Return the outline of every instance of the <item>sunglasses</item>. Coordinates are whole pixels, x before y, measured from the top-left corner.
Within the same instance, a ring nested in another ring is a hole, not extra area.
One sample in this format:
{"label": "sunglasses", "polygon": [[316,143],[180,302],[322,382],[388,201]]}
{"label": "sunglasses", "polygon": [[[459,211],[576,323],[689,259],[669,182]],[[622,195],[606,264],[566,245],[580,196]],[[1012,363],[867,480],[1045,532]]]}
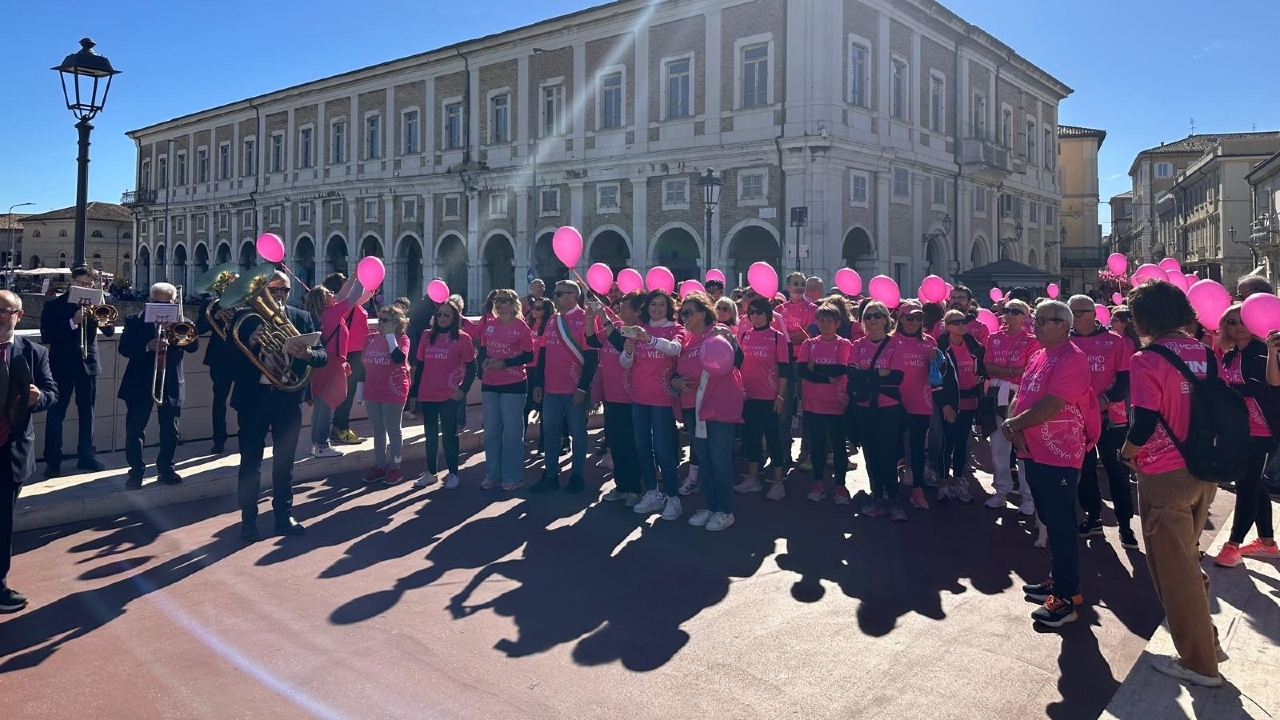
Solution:
{"label": "sunglasses", "polygon": [[688,318],[693,316],[699,312],[691,309],[682,309],[679,313],[680,318]]}
{"label": "sunglasses", "polygon": [[1082,317],[1096,312],[1096,310],[1092,308],[1088,309],[1073,309],[1072,312],[1074,317]]}
{"label": "sunglasses", "polygon": [[902,319],[916,322],[923,322],[923,313],[919,314],[911,314],[907,315]]}
{"label": "sunglasses", "polygon": [[268,292],[273,295],[287,295],[290,291],[290,287],[269,287]]}
{"label": "sunglasses", "polygon": [[495,304],[509,304],[514,302],[513,298],[502,297],[500,298],[495,298],[494,301]]}
{"label": "sunglasses", "polygon": [[1053,318],[1037,317],[1035,320],[1035,324],[1042,327],[1046,325],[1050,322],[1065,322],[1065,319],[1059,318]]}
{"label": "sunglasses", "polygon": [[452,317],[452,315],[448,313],[439,312],[434,315],[438,319],[447,319]]}
{"label": "sunglasses", "polygon": [[766,313],[762,310],[757,308],[752,308],[747,311],[747,315],[763,315]]}
{"label": "sunglasses", "polygon": [[868,313],[863,315],[863,320],[883,320],[887,318],[887,315],[877,312],[872,313]]}
{"label": "sunglasses", "polygon": [[946,325],[951,326],[961,326],[965,325],[965,321],[962,319],[958,320],[947,321]]}
{"label": "sunglasses", "polygon": [[1003,310],[1004,314],[1008,315],[1012,315],[1021,316],[1024,314],[1022,310],[1017,308],[1007,308]]}

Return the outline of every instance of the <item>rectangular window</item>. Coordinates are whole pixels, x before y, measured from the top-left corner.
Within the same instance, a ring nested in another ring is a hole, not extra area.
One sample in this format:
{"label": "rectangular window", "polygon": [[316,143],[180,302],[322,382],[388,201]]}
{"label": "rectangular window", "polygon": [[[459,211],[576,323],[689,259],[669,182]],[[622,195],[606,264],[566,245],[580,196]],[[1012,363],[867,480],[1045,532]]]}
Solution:
{"label": "rectangular window", "polygon": [[168,187],[168,169],[167,158],[163,157],[159,159],[157,166],[158,170],[157,174],[158,178],[158,187],[163,189]]}
{"label": "rectangular window", "polygon": [[761,201],[765,199],[765,188],[764,190],[765,177],[763,173],[745,173],[740,176],[739,197],[739,201]]}
{"label": "rectangular window", "polygon": [[402,201],[402,219],[405,221],[416,221],[416,199],[407,199]]}
{"label": "rectangular window", "polygon": [[896,58],[892,61],[891,70],[891,117],[904,121],[908,120],[909,85],[908,66],[905,61]]}
{"label": "rectangular window", "polygon": [[206,232],[206,216],[202,215],[196,215],[194,218],[195,222],[194,225],[197,232]]}
{"label": "rectangular window", "polygon": [[688,58],[669,62],[666,68],[667,90],[667,119],[687,118],[691,116],[691,62]]}
{"label": "rectangular window", "polygon": [[175,232],[177,234],[185,234],[185,218],[181,217],[174,218]]}
{"label": "rectangular window", "polygon": [[1155,178],[1170,178],[1173,174],[1173,167],[1171,163],[1165,162],[1155,163]]}
{"label": "rectangular window", "polygon": [[256,226],[253,210],[247,210],[242,213],[241,224],[242,229],[246,229],[256,227]]}
{"label": "rectangular window", "polygon": [[247,139],[243,141],[242,161],[243,161],[242,176],[251,176],[256,174],[257,167],[256,158],[256,140],[252,139]]}
{"label": "rectangular window", "polygon": [[176,185],[183,186],[187,185],[187,156],[185,152],[177,154],[176,174],[177,172]]}
{"label": "rectangular window", "polygon": [[165,219],[162,218],[155,221],[156,227],[156,231],[157,235],[163,237],[166,233],[167,229]]}
{"label": "rectangular window", "polygon": [[853,171],[851,175],[850,194],[850,201],[852,205],[865,207],[869,205],[869,177],[865,172],[857,171]]}
{"label": "rectangular window", "polygon": [[1045,224],[1047,228],[1054,229],[1056,224],[1056,207],[1051,205],[1045,205]]}
{"label": "rectangular window", "polygon": [[597,186],[597,210],[601,211],[614,210],[619,210],[619,186],[616,184],[604,184]]}
{"label": "rectangular window", "polygon": [[489,214],[491,218],[498,219],[505,218],[507,214],[507,203],[508,197],[506,193],[498,193],[489,196]]}
{"label": "rectangular window", "polygon": [[893,168],[893,196],[897,199],[910,199],[910,171],[904,168]]}
{"label": "rectangular window", "polygon": [[1028,219],[1029,223],[1038,224],[1039,220],[1039,205],[1035,202],[1030,202],[1028,205]]}
{"label": "rectangular window", "polygon": [[228,180],[231,176],[231,152],[229,143],[222,143],[219,148],[219,180]]}
{"label": "rectangular window", "polygon": [[207,183],[209,180],[209,158],[207,149],[202,148],[197,151],[197,181],[201,183]]}
{"label": "rectangular window", "polygon": [[543,188],[540,193],[540,214],[549,215],[557,215],[560,213],[559,194],[559,188]]}
{"label": "rectangular window", "polygon": [[381,117],[377,115],[366,118],[366,159],[379,159],[382,155],[381,130]]}
{"label": "rectangular window", "polygon": [[311,212],[312,208],[310,204],[299,204],[297,215],[299,224],[306,225],[311,223]]}
{"label": "rectangular window", "polygon": [[152,184],[151,175],[151,164],[150,160],[144,160],[141,165],[140,182],[140,188],[144,190],[150,189]]}
{"label": "rectangular window", "polygon": [[218,224],[219,230],[229,230],[229,212],[220,212],[218,218]]}
{"label": "rectangular window", "polygon": [[1051,138],[1051,132],[1049,128],[1043,128],[1043,138],[1044,168],[1053,168],[1053,153],[1055,146]]}
{"label": "rectangular window", "polygon": [[1013,149],[1012,138],[1012,109],[1002,109],[1001,132],[1001,141],[1003,146],[1011,150]]}
{"label": "rectangular window", "polygon": [[274,206],[269,209],[269,220],[268,218],[269,225],[277,227],[281,225],[282,212],[280,206]]}
{"label": "rectangular window", "polygon": [[623,114],[623,78],[622,73],[610,73],[601,80],[601,127],[606,129],[613,128],[619,128],[624,125]]}
{"label": "rectangular window", "polygon": [[932,180],[932,204],[938,206],[945,206],[947,202],[947,178],[935,177]]}
{"label": "rectangular window", "polygon": [[460,149],[462,145],[462,103],[452,103],[445,106],[445,148],[449,150]]}
{"label": "rectangular window", "polygon": [[271,138],[271,171],[274,173],[279,173],[284,171],[284,152],[283,135],[275,134]]}
{"label": "rectangular window", "polygon": [[869,52],[867,48],[861,45],[851,45],[849,73],[849,103],[861,107],[867,107],[868,103],[867,92],[867,73]]}
{"label": "rectangular window", "polygon": [[943,133],[945,112],[944,106],[945,90],[945,81],[942,77],[930,76],[930,104],[929,127],[934,132]]}
{"label": "rectangular window", "polygon": [[985,187],[978,186],[974,188],[973,197],[973,212],[979,214],[985,215],[987,210],[987,193]]}
{"label": "rectangular window", "polygon": [[364,221],[371,222],[378,220],[378,201],[374,199],[365,200],[364,207]]}
{"label": "rectangular window", "polygon": [[334,164],[346,163],[346,151],[347,147],[346,130],[346,122],[338,122],[333,124],[332,129],[332,140],[333,144],[332,153],[332,159]]}
{"label": "rectangular window", "polygon": [[973,139],[987,140],[987,130],[986,126],[987,116],[986,98],[984,94],[979,93],[973,95],[971,125]]}
{"label": "rectangular window", "polygon": [[450,194],[443,197],[443,217],[447,220],[452,219],[457,220],[460,215],[460,195],[456,194]]}
{"label": "rectangular window", "polygon": [[676,180],[667,180],[663,182],[663,204],[664,208],[679,207],[688,207],[688,179],[678,179]]}
{"label": "rectangular window", "polygon": [[548,137],[561,135],[565,134],[564,111],[564,85],[554,85],[543,88],[543,136]]}
{"label": "rectangular window", "polygon": [[420,133],[419,114],[417,110],[408,111],[403,114],[403,154],[418,154],[420,151]]}
{"label": "rectangular window", "polygon": [[302,168],[309,168],[313,167],[313,128],[303,128],[299,134],[299,146],[300,164]]}
{"label": "rectangular window", "polygon": [[344,217],[345,212],[344,208],[345,206],[342,201],[330,203],[330,222],[342,222]]}
{"label": "rectangular window", "polygon": [[743,92],[742,107],[747,108],[765,107],[768,103],[768,44],[761,44],[744,48],[742,52],[742,64]]}
{"label": "rectangular window", "polygon": [[1027,139],[1027,160],[1028,164],[1033,165],[1037,164],[1036,145],[1036,126],[1034,121],[1028,121],[1026,125]]}
{"label": "rectangular window", "polygon": [[509,95],[504,94],[495,96],[490,99],[490,144],[504,144],[510,142],[510,136],[509,109],[510,99]]}

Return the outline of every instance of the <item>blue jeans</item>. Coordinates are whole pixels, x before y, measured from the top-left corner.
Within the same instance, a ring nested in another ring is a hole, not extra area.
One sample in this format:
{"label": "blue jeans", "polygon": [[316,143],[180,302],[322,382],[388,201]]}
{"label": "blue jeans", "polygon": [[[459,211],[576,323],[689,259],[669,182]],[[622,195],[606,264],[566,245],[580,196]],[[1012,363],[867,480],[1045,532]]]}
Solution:
{"label": "blue jeans", "polygon": [[645,490],[657,489],[656,470],[661,467],[663,475],[662,493],[671,496],[678,495],[679,482],[676,474],[677,466],[677,439],[674,415],[670,405],[656,406],[632,404],[632,412],[642,485]]}
{"label": "blue jeans", "polygon": [[484,444],[486,459],[486,480],[517,484],[523,482],[523,463],[524,417],[523,413],[525,397],[523,393],[503,393],[487,391],[482,393],[482,402],[484,426]]}
{"label": "blue jeans", "polygon": [[559,452],[566,423],[572,442],[571,479],[583,480],[585,472],[587,440],[587,411],[589,404],[586,399],[579,405],[573,405],[573,394],[553,394],[544,392],[542,403],[542,427],[545,470],[542,479],[548,482],[557,482],[559,473]]}
{"label": "blue jeans", "polygon": [[1030,488],[1039,517],[1046,527],[1051,558],[1051,576],[1054,581],[1053,594],[1062,599],[1070,599],[1079,592],[1080,573],[1079,564],[1080,557],[1076,510],[1079,469],[1046,465],[1027,459],[1024,463],[1027,484]]}
{"label": "blue jeans", "polygon": [[310,431],[312,444],[327,448],[330,444],[330,429],[334,412],[326,403],[317,398],[313,400]]}
{"label": "blue jeans", "polygon": [[697,438],[694,410],[685,410],[685,423],[692,431],[692,443],[700,458],[699,475],[706,509],[712,512],[732,513],[734,467],[733,453],[736,425],[731,423],[707,421],[707,438]]}

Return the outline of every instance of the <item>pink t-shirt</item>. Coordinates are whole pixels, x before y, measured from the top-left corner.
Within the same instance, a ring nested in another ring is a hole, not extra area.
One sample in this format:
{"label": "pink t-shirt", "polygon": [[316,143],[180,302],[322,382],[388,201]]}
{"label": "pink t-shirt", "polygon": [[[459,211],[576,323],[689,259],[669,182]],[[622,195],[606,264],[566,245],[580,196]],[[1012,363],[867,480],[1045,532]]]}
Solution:
{"label": "pink t-shirt", "polygon": [[[669,384],[675,372],[677,358],[663,354],[653,344],[636,341],[634,349],[633,364],[631,370],[632,402],[639,405],[667,407],[672,405],[672,396]],[[683,327],[672,321],[663,326],[657,327],[650,325],[645,328],[652,337],[666,339],[684,345],[685,332]]]}
{"label": "pink t-shirt", "polygon": [[[585,310],[580,307],[576,307],[570,312],[551,318],[541,339],[542,346],[545,351],[544,384],[544,392],[554,394],[573,394],[577,389],[583,373],[583,363],[577,359],[571,350],[567,340],[562,336],[560,325],[562,318],[571,340],[577,347],[580,353],[595,352],[586,345],[585,332],[587,317]],[[598,320],[596,330],[600,329]]]}
{"label": "pink t-shirt", "polygon": [[[1112,387],[1118,372],[1129,372],[1133,349],[1132,341],[1111,331],[1105,331],[1086,336],[1073,335],[1070,340],[1085,353],[1090,364],[1092,392],[1100,396]],[[1113,424],[1123,424],[1128,420],[1123,401],[1116,403],[1107,403],[1107,417]]]}
{"label": "pink t-shirt", "polygon": [[[829,384],[817,383],[807,380],[802,381],[801,394],[802,411],[825,415],[843,415],[849,403],[847,376],[831,377]],[[847,366],[851,360],[853,343],[844,338],[837,336],[831,340],[826,340],[819,336],[810,338],[800,345],[797,354],[797,363],[807,364],[811,361],[816,365],[834,366],[832,365]]]}
{"label": "pink t-shirt", "polygon": [[[349,348],[353,351],[357,348],[363,348],[370,333],[368,320],[369,316],[363,306],[356,306],[351,314]],[[344,317],[351,312],[352,308],[349,302],[338,303],[344,307]]]}
{"label": "pink t-shirt", "polygon": [[[1024,331],[1011,334],[1004,332],[989,335],[984,343],[980,341],[986,347],[985,360],[988,365],[995,365],[1006,368],[1015,366],[1026,367],[1032,354],[1041,348],[1033,333]],[[1021,370],[1011,377],[1003,378],[1016,383],[1020,381],[1022,377]]]}
{"label": "pink t-shirt", "polygon": [[[351,309],[350,302],[342,301],[330,305],[323,310],[321,317],[321,329],[325,338],[330,337],[336,327],[341,324],[347,330],[338,332],[326,347],[326,351],[330,358],[334,357],[332,348],[336,347],[338,356],[345,359],[352,346],[362,348],[363,344],[356,346],[351,345],[352,334],[350,329],[347,325],[347,316]],[[363,336],[360,341],[363,343]]]}
{"label": "pink t-shirt", "polygon": [[[962,341],[959,345],[949,344],[950,349],[955,358],[958,388],[962,393],[975,387],[979,382],[979,378],[976,373],[976,359],[966,343]],[[976,410],[978,406],[978,397],[963,397],[959,399],[959,410]]]}
{"label": "pink t-shirt", "polygon": [[[599,337],[603,346],[600,350],[599,374],[602,380],[604,401],[612,403],[631,403],[631,369],[622,367],[620,359],[622,353],[617,349],[600,332]],[[615,328],[623,327],[621,321],[613,323]]]}
{"label": "pink t-shirt", "polygon": [[[698,420],[730,423],[741,423],[744,397],[742,378],[738,369],[734,368],[728,373],[718,376],[709,376],[703,395],[703,401]],[[677,361],[677,372],[680,376],[694,381],[693,387],[680,395],[681,407],[686,410],[696,408],[697,388],[703,374],[702,352],[705,342],[711,337],[709,329],[698,335],[685,335],[683,349]]]}
{"label": "pink t-shirt", "polygon": [[[1190,422],[1191,386],[1173,364],[1153,352],[1142,350],[1133,355],[1130,370],[1130,394],[1133,407],[1157,411],[1181,439],[1186,437]],[[1165,431],[1162,423],[1157,422],[1154,432],[1136,455],[1137,466],[1143,473],[1151,475],[1173,471],[1186,466],[1185,461]],[[1195,339],[1183,337],[1167,337],[1155,340],[1177,354],[1197,378],[1203,379],[1207,374],[1207,356],[1211,351]]]}
{"label": "pink t-shirt", "polygon": [[771,326],[760,330],[749,326],[738,338],[744,357],[741,370],[746,398],[754,400],[774,400],[778,394],[779,380],[778,365],[788,363],[790,359],[786,335]]}
{"label": "pink t-shirt", "polygon": [[[870,364],[875,357],[875,370],[884,369],[888,370],[901,369],[895,357],[896,350],[901,340],[898,336],[889,336],[882,351],[879,344],[865,336],[852,343],[851,365],[862,370],[872,369]],[[889,396],[882,392],[878,396],[877,407],[887,407],[899,404],[899,400]],[[858,403],[861,407],[870,407],[870,401],[866,400]],[[879,358],[875,356],[879,350]]]}
{"label": "pink t-shirt", "polygon": [[1065,401],[1061,409],[1048,421],[1022,430],[1029,452],[1019,453],[1019,457],[1055,467],[1079,468],[1083,460],[1087,444],[1084,413],[1091,392],[1089,364],[1084,352],[1070,342],[1065,342],[1051,350],[1039,350],[1031,357],[1021,380],[1015,402],[1015,411],[1020,413],[1030,408],[1049,394]]}
{"label": "pink t-shirt", "polygon": [[789,300],[774,310],[782,310],[787,331],[799,329],[808,333],[810,326],[816,324],[816,317],[817,305],[805,298],[798,302]]}
{"label": "pink t-shirt", "polygon": [[[1262,411],[1255,397],[1244,397],[1249,416],[1250,437],[1271,437],[1270,428]],[[1220,362],[1223,380],[1230,386],[1242,387],[1246,384],[1242,374],[1243,359],[1241,351],[1233,356],[1230,364]]]}
{"label": "pink t-shirt", "polygon": [[404,404],[408,398],[410,383],[408,356],[410,343],[407,335],[403,334],[396,336],[397,346],[405,356],[404,360],[397,363],[392,359],[385,336],[373,333],[369,333],[366,338],[362,358],[366,373],[364,383],[364,397],[367,402],[390,403]]}
{"label": "pink t-shirt", "polygon": [[[486,359],[503,360],[517,357],[526,352],[532,352],[533,346],[532,334],[528,326],[521,320],[517,318],[504,325],[497,319],[484,323],[481,344],[486,350]],[[506,367],[496,370],[483,369],[482,384],[491,386],[510,385],[527,381],[527,373],[524,365],[514,367]]]}
{"label": "pink t-shirt", "polygon": [[430,331],[424,331],[419,343],[417,359],[421,362],[423,367],[419,387],[419,400],[431,402],[441,402],[447,400],[459,389],[466,375],[465,365],[477,359],[473,341],[467,333],[460,331],[458,339],[454,340],[445,333],[439,335],[434,346],[430,342]]}
{"label": "pink t-shirt", "polygon": [[938,346],[933,336],[923,335],[919,338],[914,338],[903,335],[894,335],[900,340],[894,355],[895,361],[894,369],[902,370],[904,375],[900,388],[900,392],[904,409],[908,414],[919,415],[931,415],[933,411],[933,390],[928,381],[930,360],[933,352]]}

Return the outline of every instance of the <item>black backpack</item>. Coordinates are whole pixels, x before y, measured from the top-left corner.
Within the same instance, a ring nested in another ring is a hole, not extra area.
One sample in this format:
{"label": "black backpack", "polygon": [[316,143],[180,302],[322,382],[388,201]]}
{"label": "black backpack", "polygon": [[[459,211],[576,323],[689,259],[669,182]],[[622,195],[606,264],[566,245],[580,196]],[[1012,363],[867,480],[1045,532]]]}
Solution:
{"label": "black backpack", "polygon": [[1175,352],[1157,343],[1143,349],[1152,351],[1169,361],[1183,376],[1191,386],[1189,430],[1185,440],[1179,440],[1164,417],[1160,416],[1160,421],[1175,447],[1182,456],[1191,475],[1200,480],[1214,482],[1237,480],[1246,472],[1250,431],[1248,410],[1243,396],[1218,376],[1216,359],[1212,350],[1206,348],[1207,362],[1207,376],[1202,380],[1197,378]]}

